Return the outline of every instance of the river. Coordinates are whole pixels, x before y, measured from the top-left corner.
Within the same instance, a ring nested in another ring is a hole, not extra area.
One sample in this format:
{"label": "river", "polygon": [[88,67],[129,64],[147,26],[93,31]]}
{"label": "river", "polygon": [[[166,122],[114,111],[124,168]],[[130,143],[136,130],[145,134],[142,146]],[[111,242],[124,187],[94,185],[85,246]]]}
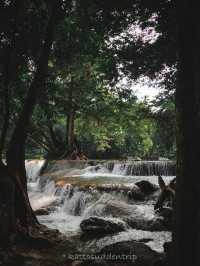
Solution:
{"label": "river", "polygon": [[[134,190],[135,184],[140,181],[145,180],[149,181],[152,185],[158,186],[158,181],[157,174],[161,173],[167,184],[174,176],[174,167],[173,162],[120,162],[108,162],[104,161],[100,162],[74,162],[63,161],[51,163],[43,175],[40,177],[40,172],[45,162],[42,160],[31,160],[26,162],[26,166],[28,179],[28,188],[30,201],[34,210],[50,207],[45,215],[38,215],[38,220],[43,224],[50,228],[57,229],[70,238],[75,238],[81,234],[80,223],[84,220],[90,217],[101,217],[105,219],[110,219],[116,222],[123,220],[120,213],[125,212],[134,214],[134,217],[141,217],[148,221],[154,220],[155,212],[153,206],[155,202],[158,192],[147,199],[138,201],[127,196],[130,190]],[[94,249],[95,252],[107,245],[122,241],[132,240],[149,239],[146,244],[158,252],[163,252],[163,244],[171,239],[171,231],[154,231],[135,229],[127,225],[127,228],[122,232],[106,236],[105,235],[97,239],[87,240],[85,244],[79,242],[81,249],[86,251]]]}

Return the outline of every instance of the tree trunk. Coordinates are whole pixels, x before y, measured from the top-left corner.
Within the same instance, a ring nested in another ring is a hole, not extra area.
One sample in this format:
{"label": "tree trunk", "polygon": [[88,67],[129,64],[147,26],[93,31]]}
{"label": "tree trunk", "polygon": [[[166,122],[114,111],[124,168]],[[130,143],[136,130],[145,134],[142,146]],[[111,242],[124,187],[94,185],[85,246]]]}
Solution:
{"label": "tree trunk", "polygon": [[71,85],[68,97],[68,108],[67,119],[66,136],[66,140],[69,154],[73,152],[74,140],[74,126],[75,114],[73,106],[73,79],[71,82]]}
{"label": "tree trunk", "polygon": [[0,172],[0,179],[4,179],[5,175],[12,179],[12,181],[15,186],[15,204],[14,208],[15,210],[16,224],[28,233],[29,228],[37,224],[37,220],[30,205],[27,190],[27,185],[25,165],[25,144],[27,137],[27,131],[30,124],[32,115],[38,99],[41,88],[44,88],[44,84],[46,79],[48,67],[48,61],[50,53],[53,40],[53,34],[56,23],[58,12],[60,5],[61,1],[56,1],[55,5],[52,9],[52,13],[49,20],[46,36],[43,48],[39,59],[36,73],[29,90],[27,95],[26,100],[12,136],[8,149],[6,158],[7,160],[7,167],[2,166],[4,170]]}
{"label": "tree trunk", "polygon": [[72,111],[68,114],[67,119],[67,138],[68,148],[69,152],[72,152],[74,147],[74,127],[75,113]]}
{"label": "tree trunk", "polygon": [[10,177],[9,172],[8,174],[7,169],[1,161],[0,162],[0,218],[1,216],[0,223],[0,245],[2,246],[8,245],[10,241],[10,237],[15,231],[15,226],[16,222],[15,217],[15,209],[14,205],[15,193],[15,185]]}
{"label": "tree trunk", "polygon": [[6,138],[9,127],[10,113],[10,90],[8,82],[5,82],[5,86],[4,101],[4,120],[1,133],[0,140],[0,161],[2,158],[2,154],[4,150],[5,146]]}
{"label": "tree trunk", "polygon": [[15,11],[13,21],[14,19],[14,27],[13,32],[19,33],[17,34],[13,34],[13,35],[7,48],[5,48],[2,65],[3,73],[3,79],[2,77],[4,88],[4,120],[1,133],[0,142],[0,160],[2,157],[2,153],[5,147],[6,138],[8,129],[9,129],[10,117],[10,103],[11,97],[10,93],[11,85],[14,81],[18,73],[19,69],[19,65],[23,63],[24,61],[23,56],[19,56],[19,52],[21,48],[21,42],[20,42],[18,37],[20,30],[20,26],[24,19],[29,2],[25,0],[23,0],[15,3]]}
{"label": "tree trunk", "polygon": [[195,266],[200,265],[200,235],[199,231],[200,219],[200,181],[199,174],[200,148],[200,62],[200,37],[199,14],[200,9],[195,1],[187,0],[179,1],[177,7],[179,22],[179,54],[178,77],[178,82],[176,95],[177,121],[177,181],[176,220],[174,238],[176,250],[176,255],[175,266],[186,266],[190,265]]}

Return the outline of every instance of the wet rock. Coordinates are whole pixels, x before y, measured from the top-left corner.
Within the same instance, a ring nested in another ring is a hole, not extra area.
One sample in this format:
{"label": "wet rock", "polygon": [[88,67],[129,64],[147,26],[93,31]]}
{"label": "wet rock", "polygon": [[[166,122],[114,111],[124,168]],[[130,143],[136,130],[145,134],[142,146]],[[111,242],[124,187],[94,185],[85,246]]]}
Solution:
{"label": "wet rock", "polygon": [[146,243],[151,242],[149,241],[153,241],[153,239],[151,238],[142,238],[138,240],[137,241],[137,242]]}
{"label": "wet rock", "polygon": [[100,199],[90,206],[85,214],[86,217],[95,216],[102,216],[106,217],[111,216],[116,218],[124,216],[128,216],[136,212],[137,207],[115,199],[115,198],[108,194],[103,194]]}
{"label": "wet rock", "polygon": [[82,221],[80,225],[81,230],[85,233],[92,233],[97,234],[95,233],[108,234],[117,233],[123,231],[124,231],[127,229],[127,225],[123,222],[119,220],[107,219],[102,218],[98,217],[89,217],[89,218]]}
{"label": "wet rock", "polygon": [[92,186],[93,188],[94,189],[98,191],[98,192],[102,194],[105,193],[115,193],[116,195],[120,195],[120,194],[124,196],[129,198],[131,200],[138,200],[143,201],[145,198],[145,196],[138,186],[135,186],[135,185],[131,187],[124,186],[120,184],[114,184],[116,185],[110,184],[105,184],[107,185],[101,184],[103,185]]}
{"label": "wet rock", "polygon": [[167,231],[168,229],[165,225],[162,217],[155,217],[155,218],[150,220],[138,217],[130,216],[126,217],[124,217],[123,220],[133,229],[143,230],[148,231]]}
{"label": "wet rock", "polygon": [[168,228],[166,227],[164,219],[161,217],[160,217],[153,219],[149,224],[149,229],[146,230],[153,231],[168,231]]}
{"label": "wet rock", "polygon": [[172,251],[174,247],[173,246],[173,242],[169,241],[171,242],[165,242],[164,245],[164,250],[166,254],[170,254],[168,253],[172,254],[173,252]]}
{"label": "wet rock", "polygon": [[131,190],[129,190],[127,194],[129,199],[133,200],[137,200],[142,201],[145,199],[145,195],[141,190],[139,187],[140,186],[135,185]]}
{"label": "wet rock", "polygon": [[164,252],[165,254],[163,266],[170,266],[174,264],[175,258],[175,251],[176,249],[173,242],[165,242],[163,246],[164,248]]}
{"label": "wet rock", "polygon": [[157,212],[158,215],[163,218],[163,223],[165,227],[169,230],[172,230],[173,226],[173,209],[168,207],[164,207],[160,209]]}
{"label": "wet rock", "polygon": [[153,193],[154,192],[158,190],[158,187],[157,186],[153,184],[148,181],[144,180],[137,182],[134,184],[137,185],[140,189],[144,195],[148,195]]}
{"label": "wet rock", "polygon": [[106,217],[111,216],[115,218],[119,218],[122,220],[132,228],[135,229],[154,231],[161,231],[166,230],[164,223],[164,218],[160,216],[156,215],[152,207],[147,205],[134,205],[125,203],[108,196],[109,195],[103,195],[100,199],[89,208],[85,214],[86,217],[95,216],[102,216]]}
{"label": "wet rock", "polygon": [[48,215],[49,214],[49,210],[45,208],[41,208],[39,209],[34,211],[35,215],[38,216]]}
{"label": "wet rock", "polygon": [[107,261],[107,265],[116,265],[120,263],[124,265],[141,266],[157,266],[161,265],[163,257],[163,256],[154,251],[149,247],[143,243],[135,241],[123,241],[125,242],[116,243],[108,246],[102,249],[100,253],[101,254],[107,255],[111,257],[111,259]]}

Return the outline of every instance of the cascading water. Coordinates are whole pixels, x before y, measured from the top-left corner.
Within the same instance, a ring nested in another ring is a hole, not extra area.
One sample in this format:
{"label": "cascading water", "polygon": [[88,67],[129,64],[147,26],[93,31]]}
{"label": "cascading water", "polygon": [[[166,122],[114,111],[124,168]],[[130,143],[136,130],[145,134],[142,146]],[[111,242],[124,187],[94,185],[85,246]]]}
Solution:
{"label": "cascading water", "polygon": [[57,200],[56,192],[56,188],[54,182],[50,181],[45,187],[44,191],[40,191],[38,187],[38,181],[35,186],[36,188],[36,189],[31,191],[30,189],[29,192],[29,196],[31,205],[33,209],[33,210],[37,210],[41,208],[47,207],[51,204]]}
{"label": "cascading water", "polygon": [[[129,217],[133,215],[138,218],[139,223],[142,216],[148,223],[154,215],[152,201],[144,202],[130,201],[127,196],[129,190],[134,188],[136,182],[143,180],[149,180],[152,184],[157,185],[157,173],[166,175],[165,179],[168,183],[173,177],[175,164],[171,161],[155,162],[140,162],[140,161],[121,163],[122,162],[97,162],[92,166],[85,163],[82,167],[77,167],[77,161],[75,166],[67,161],[66,166],[63,160],[60,171],[58,162],[51,173],[47,172],[43,177],[39,177],[40,171],[45,161],[26,161],[26,166],[29,183],[29,195],[31,204],[34,210],[44,208],[48,208],[48,213],[45,215],[38,216],[39,221],[51,228],[57,229],[68,235],[73,235],[80,232],[80,222],[91,216],[103,217],[107,219],[120,219],[124,216]],[[170,232],[161,232],[160,236],[163,240],[170,239]],[[120,242],[127,238],[127,234],[120,234]],[[136,231],[143,238],[144,231]],[[155,245],[158,250],[158,242],[156,239]],[[124,193],[122,193],[124,188],[128,188]],[[155,238],[158,238],[159,233],[157,233]],[[133,237],[133,232],[129,234]],[[161,243],[159,247],[162,251]],[[57,182],[58,179],[63,182]]]}
{"label": "cascading water", "polygon": [[76,216],[81,216],[88,203],[91,201],[92,197],[92,195],[86,192],[81,191],[77,190],[78,191],[75,191],[73,196],[71,198],[67,198],[64,203],[63,207],[63,211],[67,213],[68,214]]}
{"label": "cascading water", "polygon": [[109,162],[105,164],[106,168],[111,172],[114,174],[128,175],[137,176],[152,176],[156,175],[173,176],[175,175],[175,161],[164,160],[162,161],[135,161],[122,163],[116,162]]}
{"label": "cascading water", "polygon": [[53,181],[51,181],[47,182],[46,186],[44,191],[41,191],[39,186],[40,176],[39,177],[41,170],[45,164],[45,160],[27,160],[25,163],[26,170],[27,174],[28,184],[29,196],[30,200],[33,210],[36,210],[47,206],[56,200],[56,194],[55,196],[56,190],[55,185]]}
{"label": "cascading water", "polygon": [[37,179],[39,175],[41,170],[45,163],[45,160],[27,160],[25,163],[26,170],[29,181],[29,182],[31,181],[33,182],[37,180],[35,179]]}

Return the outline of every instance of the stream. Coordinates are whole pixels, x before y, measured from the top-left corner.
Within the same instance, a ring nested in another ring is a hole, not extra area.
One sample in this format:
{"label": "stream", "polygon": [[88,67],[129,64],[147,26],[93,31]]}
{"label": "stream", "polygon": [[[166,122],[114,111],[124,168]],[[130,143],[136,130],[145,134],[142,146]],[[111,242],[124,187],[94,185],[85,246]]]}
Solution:
{"label": "stream", "polygon": [[153,206],[158,195],[158,191],[154,193],[149,197],[139,201],[128,197],[129,189],[133,191],[136,186],[135,183],[143,180],[148,181],[156,187],[158,186],[157,174],[161,173],[166,183],[169,183],[174,177],[174,165],[172,161],[152,162],[137,161],[135,162],[108,162],[104,161],[100,162],[71,162],[65,161],[53,162],[48,166],[43,175],[40,176],[40,172],[45,162],[42,160],[31,160],[26,162],[26,167],[28,179],[28,188],[30,201],[34,211],[41,209],[48,208],[48,212],[37,216],[40,222],[50,228],[57,229],[71,239],[77,242],[79,250],[86,252],[98,252],[104,247],[119,242],[126,241],[147,239],[146,244],[154,250],[158,252],[163,252],[163,244],[171,239],[171,232],[166,230],[154,230],[135,229],[126,224],[124,231],[109,235],[103,235],[100,237],[89,238],[83,241],[77,240],[80,239],[81,232],[80,225],[82,221],[91,217],[100,217],[116,223],[122,223],[124,215],[131,216],[148,221],[154,220],[155,212]]}

